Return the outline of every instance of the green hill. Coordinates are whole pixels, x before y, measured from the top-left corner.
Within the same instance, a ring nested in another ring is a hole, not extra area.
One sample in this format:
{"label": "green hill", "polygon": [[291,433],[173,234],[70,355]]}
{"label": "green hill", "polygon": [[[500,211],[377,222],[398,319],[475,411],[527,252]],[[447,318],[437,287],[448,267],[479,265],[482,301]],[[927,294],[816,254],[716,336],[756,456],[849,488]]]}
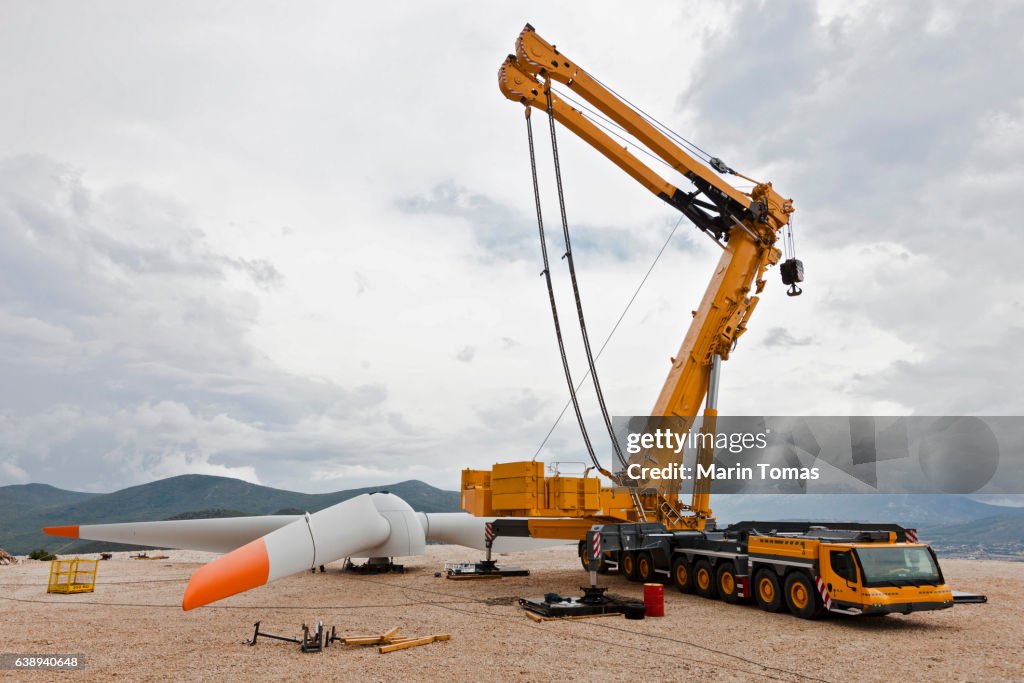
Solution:
{"label": "green hill", "polygon": [[1024,551],[1024,513],[1016,512],[1009,514],[996,515],[966,522],[932,527],[928,528],[928,540],[935,538],[944,544],[983,548],[995,545],[1018,545]]}
{"label": "green hill", "polygon": [[[74,541],[46,536],[41,531],[43,526],[203,518],[252,514],[300,514],[319,510],[362,493],[388,490],[406,500],[416,510],[426,512],[458,511],[459,493],[444,491],[415,480],[388,485],[317,494],[308,494],[261,486],[234,479],[203,475],[183,475],[104,494],[68,491],[42,484],[32,484],[0,487],[0,547],[19,555],[41,547],[57,552],[95,552],[107,548],[124,550],[129,548],[86,541]],[[981,549],[999,549],[1002,554],[1024,553],[1024,508],[1010,508],[986,504],[963,496],[939,495],[733,495],[717,496],[713,506],[722,524],[748,519],[807,519],[893,522],[921,529],[922,537],[939,547],[963,554]]]}
{"label": "green hill", "polygon": [[59,507],[84,501],[101,494],[80,492],[65,490],[44,484],[25,484],[23,485],[12,485],[0,487],[0,520],[18,516],[29,510],[51,507]]}
{"label": "green hill", "polygon": [[719,521],[723,525],[748,519],[883,522],[897,523],[909,527],[933,527],[970,521],[1003,514],[1024,514],[1024,509],[996,506],[974,500],[966,496],[941,494],[805,494],[801,495],[761,494],[728,494],[713,497],[712,506]]}
{"label": "green hill", "polygon": [[419,481],[411,480],[386,486],[370,487],[319,494],[308,494],[266,487],[231,478],[202,475],[182,475],[106,494],[95,494],[67,491],[44,485],[36,484],[0,487],[0,547],[16,554],[22,554],[40,546],[63,552],[73,552],[84,544],[47,536],[40,531],[44,526],[166,520],[170,518],[194,518],[214,509],[255,514],[273,514],[285,509],[313,512],[364,493],[387,490],[403,498],[417,511],[430,512],[458,511],[459,499],[458,492],[441,490]]}

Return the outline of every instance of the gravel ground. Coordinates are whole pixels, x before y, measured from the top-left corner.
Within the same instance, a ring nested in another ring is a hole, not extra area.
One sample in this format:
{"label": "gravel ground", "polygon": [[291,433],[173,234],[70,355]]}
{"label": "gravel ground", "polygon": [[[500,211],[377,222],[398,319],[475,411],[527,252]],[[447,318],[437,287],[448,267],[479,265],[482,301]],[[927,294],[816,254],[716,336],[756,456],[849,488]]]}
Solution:
{"label": "gravel ground", "polygon": [[[67,672],[0,673],[0,678],[43,680],[106,679],[166,681],[190,680],[551,681],[571,679],[610,681],[675,680],[781,680],[785,681],[1024,680],[1024,651],[1019,647],[1024,626],[1024,563],[946,559],[942,566],[953,588],[988,594],[990,603],[910,616],[860,619],[834,616],[815,622],[762,612],[751,606],[731,606],[666,589],[666,617],[632,621],[614,617],[578,621],[533,623],[513,604],[516,597],[547,593],[576,594],[585,577],[570,546],[505,556],[500,561],[531,568],[533,576],[498,580],[451,581],[433,576],[446,560],[479,560],[478,552],[450,546],[429,546],[427,556],[408,559],[408,573],[366,577],[339,574],[339,562],[323,574],[301,574],[191,612],[181,612],[180,602],[189,574],[211,554],[167,550],[168,560],[130,560],[124,552],[101,564],[95,593],[64,596],[45,594],[49,563],[28,561],[0,568],[0,653],[84,653],[87,669]],[[451,633],[451,640],[381,656],[374,648],[333,646],[323,653],[302,654],[296,645],[268,640],[250,648],[242,643],[258,619],[268,632],[298,636],[302,622],[334,625],[341,634],[379,633],[397,625],[406,636]],[[613,575],[601,579],[613,593],[640,598],[642,588]]]}

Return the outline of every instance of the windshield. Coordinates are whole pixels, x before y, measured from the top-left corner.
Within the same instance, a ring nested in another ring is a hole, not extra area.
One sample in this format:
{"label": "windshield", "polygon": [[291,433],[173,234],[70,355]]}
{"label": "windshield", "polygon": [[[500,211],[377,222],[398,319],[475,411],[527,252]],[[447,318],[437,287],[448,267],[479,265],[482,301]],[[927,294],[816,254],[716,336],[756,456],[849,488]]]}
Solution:
{"label": "windshield", "polygon": [[943,583],[942,576],[930,552],[924,547],[901,548],[897,547],[881,547],[879,548],[857,548],[856,553],[863,573],[865,586],[874,586],[891,585],[895,586],[933,584]]}

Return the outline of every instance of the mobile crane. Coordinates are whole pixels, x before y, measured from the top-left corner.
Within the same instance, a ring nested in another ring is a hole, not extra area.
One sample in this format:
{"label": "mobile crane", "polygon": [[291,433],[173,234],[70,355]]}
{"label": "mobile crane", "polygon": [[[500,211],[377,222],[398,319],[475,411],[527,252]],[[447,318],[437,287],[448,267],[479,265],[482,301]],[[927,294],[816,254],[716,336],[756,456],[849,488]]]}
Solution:
{"label": "mobile crane", "polygon": [[[630,580],[671,582],[680,590],[733,603],[753,598],[764,611],[788,609],[798,617],[814,618],[826,610],[851,614],[878,614],[947,608],[958,602],[984,601],[983,596],[954,596],[944,580],[933,549],[916,541],[916,531],[887,524],[746,522],[716,531],[710,505],[710,478],[696,479],[689,504],[680,501],[680,479],[629,479],[624,474],[633,463],[657,469],[682,462],[682,454],[669,449],[649,449],[632,455],[616,475],[595,464],[595,469],[613,481],[608,487],[589,469],[581,476],[545,475],[545,464],[535,460],[495,464],[490,470],[463,470],[461,486],[461,508],[477,516],[495,516],[494,532],[501,535],[578,540],[583,566],[599,572],[620,571]],[[561,53],[527,24],[499,71],[499,87],[504,96],[525,106],[528,122],[531,109],[540,110],[584,140],[640,184],[680,212],[722,249],[722,254],[651,413],[675,418],[690,430],[703,403],[701,432],[715,434],[720,368],[745,330],[764,288],[767,268],[777,264],[790,296],[799,295],[804,265],[791,252],[784,262],[777,242],[791,240],[792,200],[779,195],[768,182],[755,182],[709,154],[704,165],[673,140],[671,131],[649,118]],[[553,89],[556,81],[581,98],[694,185],[690,192],[674,186],[637,158]],[[706,468],[714,459],[713,440],[702,440],[695,462]],[[754,183],[750,191],[741,191],[721,178],[730,174]]]}

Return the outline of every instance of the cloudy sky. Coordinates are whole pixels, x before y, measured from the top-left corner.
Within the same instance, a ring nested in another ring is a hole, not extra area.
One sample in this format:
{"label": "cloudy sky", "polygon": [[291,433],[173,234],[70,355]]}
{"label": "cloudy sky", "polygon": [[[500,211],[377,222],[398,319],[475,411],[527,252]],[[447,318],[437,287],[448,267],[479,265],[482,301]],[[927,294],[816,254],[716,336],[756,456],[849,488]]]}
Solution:
{"label": "cloudy sky", "polygon": [[[100,492],[183,473],[223,474],[282,488],[323,491],[416,478],[457,489],[460,468],[532,457],[566,400],[540,266],[522,111],[497,92],[496,71],[525,21],[595,75],[747,175],[768,179],[796,202],[797,249],[808,270],[804,297],[788,299],[776,273],[722,381],[721,411],[736,414],[1021,414],[1024,346],[1019,206],[1024,177],[1024,4],[1017,2],[648,3],[626,11],[621,3],[371,3],[359,9],[331,2],[32,3],[5,1],[0,7],[0,404],[0,485],[36,481]],[[564,130],[559,145],[588,325],[599,346],[676,222],[673,211]],[[647,414],[717,258],[713,244],[683,225],[600,360],[602,382],[612,413]],[[542,453],[547,460],[582,460],[576,426],[566,419]],[[549,227],[558,225],[543,118],[538,138]],[[554,268],[565,318],[573,318],[563,261]],[[579,377],[584,364],[575,328],[566,322],[573,363]],[[592,392],[583,400],[604,457]]]}

